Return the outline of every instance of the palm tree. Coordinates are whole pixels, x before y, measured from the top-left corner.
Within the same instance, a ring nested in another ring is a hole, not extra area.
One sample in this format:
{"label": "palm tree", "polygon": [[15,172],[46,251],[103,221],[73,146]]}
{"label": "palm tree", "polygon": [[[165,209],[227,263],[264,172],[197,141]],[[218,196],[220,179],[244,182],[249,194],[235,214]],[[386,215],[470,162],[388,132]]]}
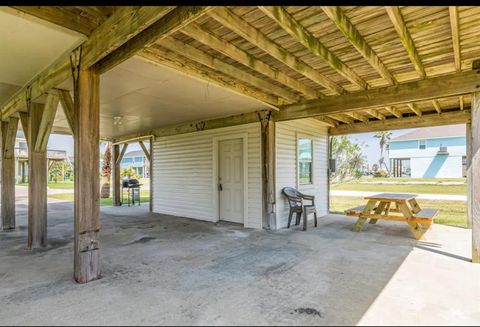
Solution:
{"label": "palm tree", "polygon": [[390,131],[379,131],[374,134],[374,137],[379,139],[379,143],[381,154],[379,161],[380,166],[384,165],[388,173],[390,171],[384,161],[384,151],[388,142],[391,138],[392,134]]}

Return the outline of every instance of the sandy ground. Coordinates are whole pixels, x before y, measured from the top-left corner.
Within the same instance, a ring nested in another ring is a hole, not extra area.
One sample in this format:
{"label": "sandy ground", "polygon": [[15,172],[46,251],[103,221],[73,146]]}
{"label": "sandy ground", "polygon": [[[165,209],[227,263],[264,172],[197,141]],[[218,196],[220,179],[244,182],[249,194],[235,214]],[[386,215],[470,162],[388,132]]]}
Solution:
{"label": "sandy ground", "polygon": [[352,232],[353,220],[344,216],[332,215],[319,219],[319,227],[303,232],[296,226],[288,230],[272,231],[253,230],[226,223],[216,224],[169,216],[147,213],[147,204],[139,207],[101,207],[101,257],[102,279],[83,285],[75,284],[72,279],[73,261],[73,210],[70,202],[53,203],[49,205],[48,235],[50,244],[46,250],[26,251],[26,203],[20,200],[17,205],[17,231],[0,233],[0,324],[107,325],[170,324],[203,325],[267,325],[444,324],[480,324],[480,265],[470,263],[470,230],[436,225],[428,232],[426,241],[418,242],[412,238],[406,224],[394,222],[380,222],[375,225],[367,225],[361,233]]}

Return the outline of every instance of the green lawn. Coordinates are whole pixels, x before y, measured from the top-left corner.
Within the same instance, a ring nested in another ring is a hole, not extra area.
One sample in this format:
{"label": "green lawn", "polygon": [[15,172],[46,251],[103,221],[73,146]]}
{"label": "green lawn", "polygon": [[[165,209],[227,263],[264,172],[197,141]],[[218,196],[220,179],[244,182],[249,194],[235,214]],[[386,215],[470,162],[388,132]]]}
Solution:
{"label": "green lawn", "polygon": [[378,177],[366,176],[361,178],[357,181],[362,182],[382,182],[386,181],[391,182],[396,182],[400,183],[407,182],[435,182],[439,183],[448,182],[459,182],[466,183],[466,178],[412,178],[406,177],[396,178],[388,177],[382,178],[384,177]]}
{"label": "green lawn", "polygon": [[383,192],[406,193],[418,193],[441,194],[447,194],[466,195],[466,184],[456,185],[427,184],[370,184],[355,182],[347,182],[349,183],[335,184],[331,184],[331,190],[341,190],[364,191]]}
{"label": "green lawn", "polygon": [[[61,200],[73,201],[74,194],[72,193],[64,193],[60,194],[52,194],[47,197],[51,198]],[[149,190],[142,190],[140,194],[141,203],[146,203],[150,201],[150,197]],[[103,206],[112,205],[113,201],[112,198],[107,198],[105,199],[100,199],[100,205]],[[126,200],[126,193],[125,195],[125,202]]]}
{"label": "green lawn", "polygon": [[[421,208],[434,208],[439,209],[439,213],[434,219],[434,223],[463,227],[467,227],[467,215],[466,217],[467,206],[466,202],[458,201],[444,201],[421,199],[416,199]],[[338,213],[343,214],[344,210],[361,205],[365,204],[365,201],[363,197],[330,196],[330,211],[333,213]]]}
{"label": "green lawn", "polygon": [[[72,189],[74,188],[74,184],[73,181],[66,181],[62,182],[56,182],[58,183],[53,182],[49,182],[48,184],[48,188],[53,189]],[[20,183],[22,184],[17,184],[20,186],[28,186],[28,183]]]}

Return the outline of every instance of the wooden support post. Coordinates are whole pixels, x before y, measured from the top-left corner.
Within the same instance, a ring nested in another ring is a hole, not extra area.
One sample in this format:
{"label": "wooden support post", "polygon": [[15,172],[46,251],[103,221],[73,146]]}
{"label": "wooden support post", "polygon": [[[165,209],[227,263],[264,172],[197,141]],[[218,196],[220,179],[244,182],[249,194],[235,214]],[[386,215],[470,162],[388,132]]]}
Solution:
{"label": "wooden support post", "polygon": [[276,229],[275,186],[275,124],[273,120],[270,120],[271,111],[266,111],[259,113],[259,117],[261,124],[262,156],[262,181],[263,215],[263,228],[268,229]]}
{"label": "wooden support post", "polygon": [[112,182],[113,188],[112,186],[113,198],[113,205],[115,206],[119,206],[121,205],[120,198],[120,191],[121,193],[120,184],[120,163],[118,160],[118,158],[120,154],[120,146],[119,144],[115,144],[114,146],[113,144],[112,163],[113,172],[112,177],[113,181]]}
{"label": "wooden support post", "polygon": [[18,123],[18,118],[10,117],[7,122],[1,122],[2,146],[2,151],[1,156],[2,160],[1,171],[1,210],[2,230],[6,231],[15,229],[15,170],[14,147]]}
{"label": "wooden support post", "polygon": [[472,227],[472,188],[472,175],[471,177],[472,171],[471,167],[472,163],[472,125],[470,121],[466,125],[466,163],[467,169],[466,173],[467,177],[467,227],[471,229]]}
{"label": "wooden support post", "polygon": [[469,204],[469,211],[471,215],[472,243],[472,262],[476,263],[480,263],[480,92],[472,93],[471,116],[471,162],[468,168],[468,182],[469,186],[467,195]]}
{"label": "wooden support post", "polygon": [[154,190],[153,179],[153,147],[154,137],[151,137],[149,142],[150,150],[149,152],[150,154],[149,169],[149,176],[150,184],[149,182],[150,194],[150,199],[149,208],[150,212],[153,212],[153,194]]}
{"label": "wooden support post", "polygon": [[74,112],[74,128],[75,132],[74,143],[75,162],[74,167],[75,177],[74,194],[74,218],[75,222],[74,247],[74,278],[79,283],[85,283],[100,278],[99,231],[100,233],[99,204],[100,193],[99,186],[99,75],[90,69],[85,70],[78,70],[75,83]]}
{"label": "wooden support post", "polygon": [[29,174],[28,194],[29,198],[28,203],[28,241],[27,245],[28,249],[46,247],[47,243],[47,181],[48,183],[46,140],[45,141],[45,147],[38,151],[35,150],[35,144],[40,141],[40,129],[42,122],[45,109],[43,105],[35,103],[31,103],[27,119],[28,131],[27,144],[28,142]]}

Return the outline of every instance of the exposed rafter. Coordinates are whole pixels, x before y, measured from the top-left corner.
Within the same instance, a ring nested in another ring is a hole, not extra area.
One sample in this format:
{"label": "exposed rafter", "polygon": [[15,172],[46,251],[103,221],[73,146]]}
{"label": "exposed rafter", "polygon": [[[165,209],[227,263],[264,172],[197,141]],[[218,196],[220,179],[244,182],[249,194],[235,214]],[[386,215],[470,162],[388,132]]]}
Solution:
{"label": "exposed rafter", "polygon": [[460,96],[459,98],[459,102],[460,110],[464,110],[464,100],[463,96]]}
{"label": "exposed rafter", "polygon": [[216,35],[195,22],[184,28],[181,32],[221,53],[250,68],[284,85],[305,95],[306,98],[313,99],[320,97],[320,93],[284,73],[283,72],[272,67],[229,42]]}
{"label": "exposed rafter", "polygon": [[247,22],[228,9],[223,7],[218,7],[208,13],[208,15],[239,35],[297,72],[328,89],[338,94],[345,93],[344,89],[329,78],[319,73],[312,67],[299,59],[274,42]]}
{"label": "exposed rafter", "polygon": [[410,58],[410,59],[421,78],[426,78],[426,73],[420,57],[416,48],[414,42],[406,25],[403,17],[399,8],[395,6],[387,6],[385,8],[388,15],[397,32],[402,43]]}
{"label": "exposed rafter", "polygon": [[435,100],[432,100],[432,103],[434,107],[437,112],[437,113],[441,113],[442,111],[441,107],[437,99],[433,99]]}
{"label": "exposed rafter", "polygon": [[314,118],[324,123],[330,127],[335,127],[339,125],[338,121],[335,120],[329,117],[325,116],[319,116]]}
{"label": "exposed rafter", "polygon": [[392,85],[396,85],[396,80],[383,63],[372,48],[368,44],[363,37],[343,12],[339,6],[321,6],[322,9],[327,16],[334,22],[337,27],[347,38],[350,42],[357,50],[370,64],[378,73]]}
{"label": "exposed rafter", "polygon": [[211,7],[191,6],[180,6],[171,11],[136,37],[126,41],[123,45],[96,64],[95,68],[100,74],[105,72],[136,54],[139,51],[168,36],[181,29],[205,14],[211,9]]}
{"label": "exposed rafter", "polygon": [[377,110],[375,109],[367,109],[366,112],[370,115],[380,120],[384,120],[387,118],[384,115]]}
{"label": "exposed rafter", "polygon": [[458,10],[456,6],[449,6],[449,13],[451,29],[452,41],[454,53],[455,67],[457,72],[461,72],[461,52],[459,32],[459,25]]}
{"label": "exposed rafter", "polygon": [[418,116],[422,116],[422,112],[415,103],[409,103],[407,104],[410,109]]}
{"label": "exposed rafter", "polygon": [[393,106],[386,106],[385,108],[386,110],[397,118],[403,118],[403,116],[401,112],[399,110]]}
{"label": "exposed rafter", "polygon": [[282,28],[314,54],[324,60],[331,68],[335,70],[354,84],[358,86],[362,89],[368,89],[368,84],[363,79],[346,65],[330,51],[311,33],[283,8],[278,6],[261,6],[260,9],[279,24]]}
{"label": "exposed rafter", "polygon": [[232,77],[237,80],[241,81],[261,90],[265,92],[274,94],[287,100],[286,103],[296,102],[300,100],[299,96],[279,86],[257,77],[252,74],[220,60],[209,54],[194,47],[172,38],[168,38],[158,42],[163,46],[185,57]]}
{"label": "exposed rafter", "polygon": [[346,112],[345,115],[349,116],[354,119],[357,120],[364,122],[370,121],[369,120],[369,118],[357,112]]}
{"label": "exposed rafter", "polygon": [[334,118],[334,119],[347,124],[352,124],[354,123],[354,119],[345,114],[333,114],[328,117]]}
{"label": "exposed rafter", "polygon": [[401,120],[396,118],[384,120],[371,121],[367,123],[358,123],[351,125],[340,125],[334,128],[329,128],[329,135],[338,135],[356,133],[372,132],[376,131],[389,130],[408,128],[416,128],[434,126],[456,124],[463,124],[471,121],[470,110],[459,111],[457,110],[452,112],[443,112],[440,114],[434,113],[430,114],[426,114],[421,117],[414,116],[410,117],[405,117]]}
{"label": "exposed rafter", "polygon": [[281,108],[280,112],[273,113],[277,120],[284,120],[304,118],[328,114],[369,109],[374,109],[382,107],[430,100],[434,99],[464,95],[480,90],[480,79],[479,68],[474,70],[401,84],[379,88],[337,96],[331,96],[316,100],[311,100],[285,106]]}

